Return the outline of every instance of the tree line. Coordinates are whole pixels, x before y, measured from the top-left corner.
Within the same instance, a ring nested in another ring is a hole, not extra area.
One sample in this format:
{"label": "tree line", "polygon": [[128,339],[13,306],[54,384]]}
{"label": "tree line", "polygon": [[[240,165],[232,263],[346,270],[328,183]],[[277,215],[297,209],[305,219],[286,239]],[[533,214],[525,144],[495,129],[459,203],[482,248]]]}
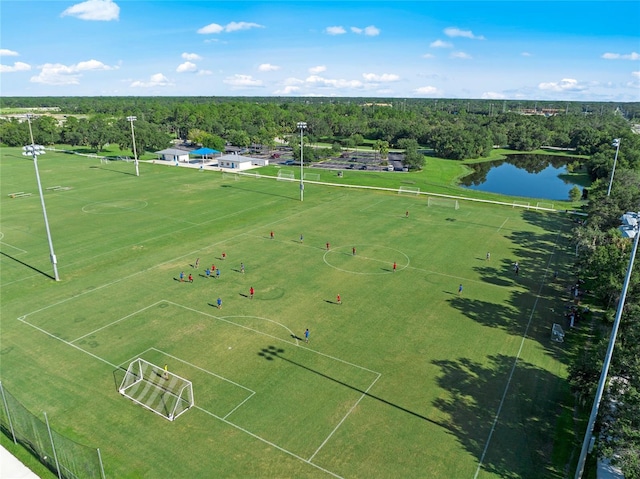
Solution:
{"label": "tree line", "polygon": [[[632,135],[624,112],[635,111],[636,103],[585,111],[583,104],[571,103],[564,109],[549,109],[541,102],[530,102],[523,107],[521,102],[504,103],[475,100],[395,100],[388,102],[378,99],[304,99],[164,98],[81,97],[77,98],[0,99],[3,108],[46,106],[59,108],[57,119],[64,115],[63,122],[43,114],[34,120],[35,142],[45,145],[59,143],[89,147],[99,150],[107,144],[116,144],[124,148],[131,148],[131,136],[126,117],[135,114],[136,143],[137,151],[156,151],[167,147],[172,139],[179,138],[220,150],[228,143],[241,147],[258,144],[274,148],[276,139],[290,140],[296,154],[297,137],[296,124],[301,120],[307,122],[306,143],[327,143],[329,148],[304,150],[305,160],[312,161],[331,155],[343,148],[356,148],[365,142],[383,156],[392,148],[405,149],[409,169],[420,169],[426,160],[419,150],[426,147],[436,157],[458,160],[486,157],[496,145],[519,151],[530,151],[545,146],[572,149],[579,155],[592,155],[587,164],[593,180],[606,174],[611,162],[610,140],[624,135],[622,166],[636,169],[640,163],[640,145],[636,135]],[[9,146],[20,146],[29,142],[27,129],[21,118],[0,120],[0,141]],[[522,113],[550,111],[548,115]]]}

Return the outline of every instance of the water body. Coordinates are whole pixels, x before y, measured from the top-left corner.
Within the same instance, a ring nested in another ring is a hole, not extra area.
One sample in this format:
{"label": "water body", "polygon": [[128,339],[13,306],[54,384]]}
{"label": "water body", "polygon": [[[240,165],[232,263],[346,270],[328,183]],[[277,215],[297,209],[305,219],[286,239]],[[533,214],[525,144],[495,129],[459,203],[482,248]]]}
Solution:
{"label": "water body", "polygon": [[459,180],[461,186],[474,190],[497,193],[507,195],[540,199],[559,200],[569,200],[569,192],[576,184],[570,181],[567,176],[567,158],[548,155],[530,154],[509,155],[507,159],[469,165],[474,169],[473,173]]}

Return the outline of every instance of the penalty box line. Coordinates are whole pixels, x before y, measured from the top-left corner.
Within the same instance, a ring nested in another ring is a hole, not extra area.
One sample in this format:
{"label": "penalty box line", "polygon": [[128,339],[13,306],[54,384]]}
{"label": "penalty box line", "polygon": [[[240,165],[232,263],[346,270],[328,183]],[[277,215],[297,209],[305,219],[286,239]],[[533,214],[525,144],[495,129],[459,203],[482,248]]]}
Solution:
{"label": "penalty box line", "polygon": [[[256,392],[249,388],[222,376],[200,367],[190,362],[168,353],[162,350],[152,347],[149,348],[121,363],[119,367],[130,364],[134,360],[141,357],[146,353],[150,351],[154,351],[180,362],[200,371],[241,388],[250,393],[250,394],[223,417],[225,419],[238,409],[256,394]],[[200,407],[197,409],[210,412]]]}
{"label": "penalty box line", "polygon": [[344,479],[343,477],[308,460],[284,448],[245,429],[238,425],[233,423],[222,417],[216,415],[208,411],[197,406],[193,407],[213,417],[230,426],[235,428],[248,435],[292,457],[334,477],[340,479]]}

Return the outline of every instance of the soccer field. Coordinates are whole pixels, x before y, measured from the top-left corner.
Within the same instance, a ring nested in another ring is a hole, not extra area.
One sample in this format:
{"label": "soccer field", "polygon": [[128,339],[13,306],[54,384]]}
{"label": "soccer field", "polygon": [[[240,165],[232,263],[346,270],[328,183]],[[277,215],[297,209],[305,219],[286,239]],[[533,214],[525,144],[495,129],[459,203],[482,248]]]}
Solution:
{"label": "soccer field", "polygon": [[[571,414],[563,345],[550,340],[552,324],[561,318],[563,283],[553,281],[553,271],[566,272],[572,250],[568,237],[571,221],[561,215],[461,201],[458,209],[443,204],[430,206],[424,197],[307,184],[302,203],[297,183],[142,163],[136,178],[133,165],[52,153],[38,160],[44,189],[45,200],[61,281],[54,281],[32,162],[13,149],[3,149],[0,162],[1,384],[35,414],[46,411],[52,428],[80,443],[100,449],[107,478],[310,477],[443,478],[562,477],[567,453],[554,448],[554,439],[569,436],[563,418]],[[139,357],[192,382],[195,406],[172,422],[122,396],[118,390],[128,364]],[[219,279],[204,272],[213,265],[220,270]],[[32,196],[10,197],[13,192],[32,192]],[[512,266],[517,260],[521,269],[516,277]]]}

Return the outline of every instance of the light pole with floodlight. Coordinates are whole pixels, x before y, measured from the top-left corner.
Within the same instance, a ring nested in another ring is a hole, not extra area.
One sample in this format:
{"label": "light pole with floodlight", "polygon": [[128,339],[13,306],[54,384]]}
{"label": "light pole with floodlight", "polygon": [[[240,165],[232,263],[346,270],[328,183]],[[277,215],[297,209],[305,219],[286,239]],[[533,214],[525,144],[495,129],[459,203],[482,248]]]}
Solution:
{"label": "light pole with floodlight", "polygon": [[607,197],[610,196],[614,174],[616,166],[618,155],[621,140],[622,139],[618,138],[613,140],[612,145],[616,147],[616,151],[614,159],[614,161],[607,193]]}
{"label": "light pole with floodlight", "polygon": [[43,213],[45,226],[50,252],[50,258],[53,268],[55,281],[60,281],[57,267],[57,259],[54,250],[51,236],[48,221],[42,188],[39,173],[37,161],[37,156],[45,153],[44,147],[40,145],[35,145],[34,140],[31,123],[31,115],[27,115],[27,119],[30,133],[31,145],[23,147],[23,156],[32,156],[35,169],[37,182]]}
{"label": "light pole with floodlight", "polygon": [[620,229],[625,237],[635,238],[631,254],[622,289],[621,297],[618,304],[610,338],[597,389],[582,446],[575,475],[575,479],[580,479],[583,473],[587,454],[590,448],[593,431],[605,385],[618,331],[625,302],[627,292],[640,237],[640,212],[636,213],[627,213],[621,217],[624,224]]}
{"label": "light pole with floodlight", "polygon": [[137,116],[128,116],[127,119],[130,122],[131,126],[131,130],[133,146],[134,159],[136,172],[136,176],[139,176],[139,171],[137,154],[136,149],[135,139],[134,128],[133,122],[137,120]]}
{"label": "light pole with floodlight", "polygon": [[303,201],[304,195],[303,169],[303,132],[307,127],[307,122],[298,122],[297,127],[300,131],[300,201]]}

